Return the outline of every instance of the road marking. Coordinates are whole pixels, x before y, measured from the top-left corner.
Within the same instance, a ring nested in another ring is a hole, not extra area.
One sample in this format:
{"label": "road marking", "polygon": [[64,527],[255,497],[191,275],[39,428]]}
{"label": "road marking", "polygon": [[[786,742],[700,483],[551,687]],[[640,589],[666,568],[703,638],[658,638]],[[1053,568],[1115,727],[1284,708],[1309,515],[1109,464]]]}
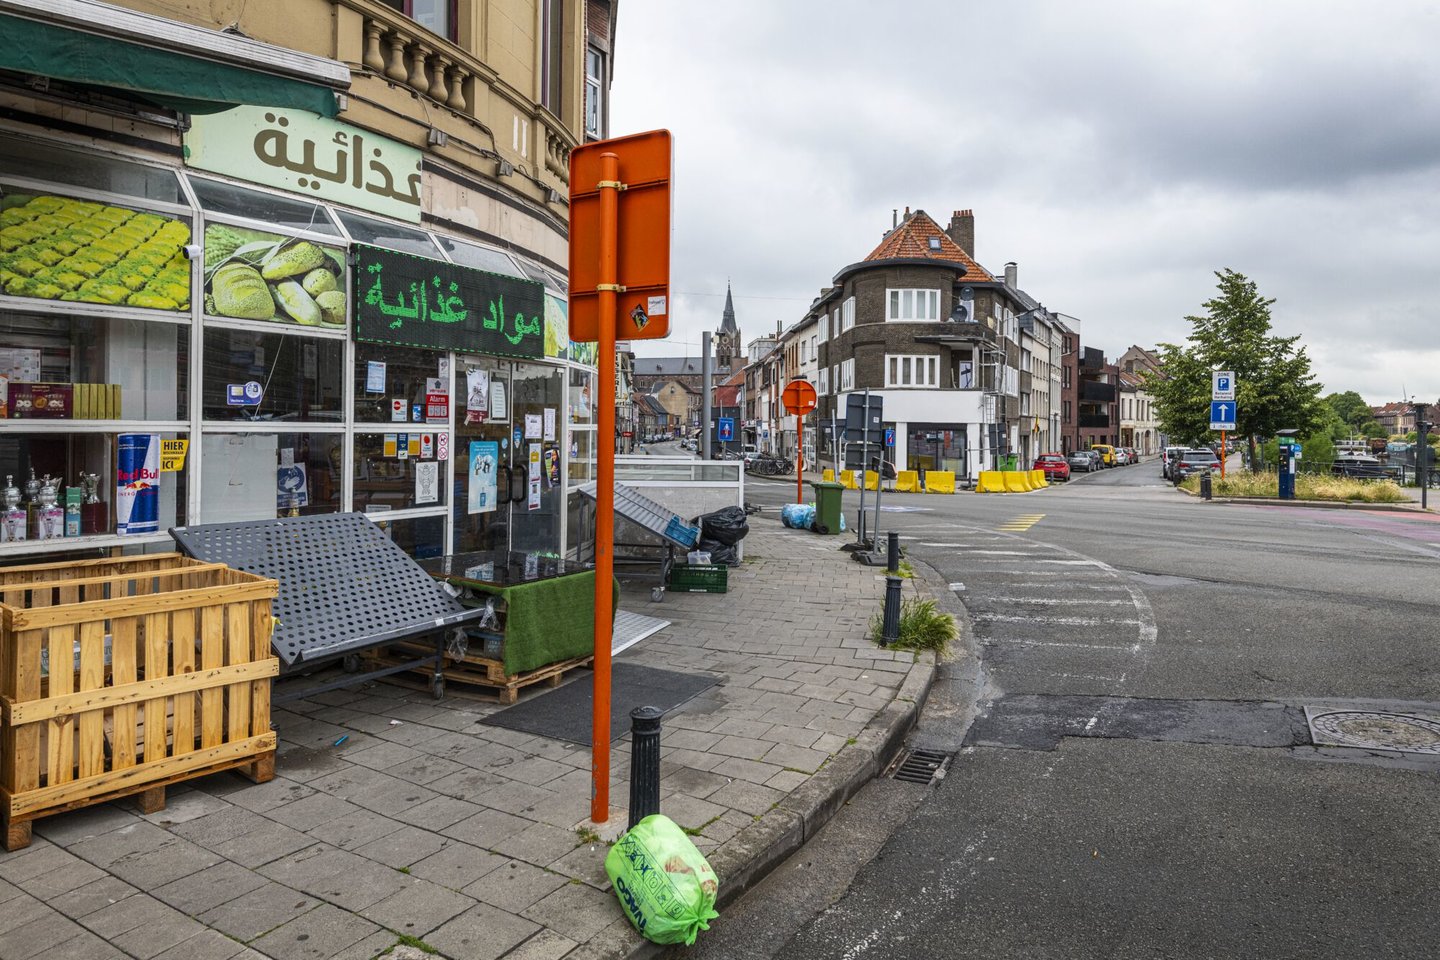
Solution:
{"label": "road marking", "polygon": [[1138,645],[1092,644],[1063,641],[1048,641],[1013,638],[987,638],[982,641],[983,645],[990,646],[1005,644],[1013,644],[1026,646],[1068,648],[1092,650],[1107,650],[1124,651],[1128,653],[1135,653]]}
{"label": "road marking", "polygon": [[949,584],[949,590],[956,592],[965,591],[965,584],[962,582],[953,582]]}
{"label": "road marking", "polygon": [[1043,597],[1028,597],[993,595],[987,599],[1001,602],[1052,605],[1109,605],[1122,606],[1131,604],[1130,599],[1078,599]]}
{"label": "road marking", "polygon": [[997,528],[1004,532],[1025,532],[1045,517],[1045,513],[1019,516],[1004,522]]}
{"label": "road marking", "polygon": [[951,548],[963,546],[961,544],[955,543],[923,542],[920,542],[920,546],[938,548]]}
{"label": "road marking", "polygon": [[1141,621],[1137,619],[1105,619],[1081,617],[1071,617],[1005,614],[981,612],[972,614],[972,620],[983,622],[1040,623],[1077,626],[1140,625]]}

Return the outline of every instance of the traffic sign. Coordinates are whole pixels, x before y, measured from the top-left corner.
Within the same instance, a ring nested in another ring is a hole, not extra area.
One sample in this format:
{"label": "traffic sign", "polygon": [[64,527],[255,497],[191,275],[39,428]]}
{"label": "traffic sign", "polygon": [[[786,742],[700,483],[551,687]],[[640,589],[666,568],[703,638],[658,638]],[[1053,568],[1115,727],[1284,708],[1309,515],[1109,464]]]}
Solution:
{"label": "traffic sign", "polygon": [[[599,341],[602,195],[610,191],[617,205],[610,214],[619,220],[612,267],[616,292],[615,335],[618,340],[656,339],[668,336],[671,227],[671,189],[672,143],[669,131],[659,130],[574,147],[570,155],[568,317],[572,341]],[[602,172],[602,156],[611,154],[618,158],[618,190]]]}
{"label": "traffic sign", "polygon": [[1236,429],[1237,406],[1234,402],[1224,401],[1213,401],[1210,406],[1210,430],[1231,432]]}
{"label": "traffic sign", "polygon": [[728,442],[733,440],[734,422],[733,418],[725,417],[717,419],[717,437],[720,442]]}
{"label": "traffic sign", "polygon": [[895,428],[891,427],[889,428],[885,428],[884,435],[884,445],[887,447],[893,447],[895,444]]}
{"label": "traffic sign", "polygon": [[814,386],[807,381],[798,378],[788,383],[782,392],[782,400],[788,414],[803,416],[814,410],[817,402],[817,394]]}
{"label": "traffic sign", "polygon": [[1212,376],[1212,401],[1236,401],[1236,389],[1233,371],[1213,371]]}

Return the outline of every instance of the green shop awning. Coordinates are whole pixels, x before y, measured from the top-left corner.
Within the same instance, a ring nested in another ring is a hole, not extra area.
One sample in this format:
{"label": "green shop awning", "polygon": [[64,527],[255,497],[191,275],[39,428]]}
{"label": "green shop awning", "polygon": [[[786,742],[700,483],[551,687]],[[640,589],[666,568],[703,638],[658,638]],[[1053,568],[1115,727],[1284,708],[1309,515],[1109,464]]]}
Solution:
{"label": "green shop awning", "polygon": [[[325,85],[114,36],[97,26],[97,31],[6,13],[0,4],[0,69],[87,85],[122,90],[173,109],[194,114],[217,113],[241,104],[306,110],[327,118],[338,114],[333,87]],[[244,47],[263,49],[269,45],[177,24],[178,30],[243,42]],[[286,59],[304,57],[289,50]],[[116,10],[105,4],[93,4],[97,8]]]}

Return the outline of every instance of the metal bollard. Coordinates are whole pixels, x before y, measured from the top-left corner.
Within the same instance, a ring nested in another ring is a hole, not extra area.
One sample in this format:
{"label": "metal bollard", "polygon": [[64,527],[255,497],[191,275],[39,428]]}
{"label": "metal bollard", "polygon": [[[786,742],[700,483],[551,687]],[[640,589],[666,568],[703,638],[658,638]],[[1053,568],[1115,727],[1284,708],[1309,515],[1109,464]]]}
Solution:
{"label": "metal bollard", "polygon": [[888,547],[887,566],[887,571],[893,574],[899,571],[900,554],[899,535],[897,531],[892,531],[887,534]]}
{"label": "metal bollard", "polygon": [[1200,492],[1203,499],[1208,501],[1212,499],[1212,474],[1207,470],[1202,473],[1200,480]]}
{"label": "metal bollard", "polygon": [[898,636],[901,608],[901,592],[902,578],[895,574],[887,574],[882,629],[881,645],[887,647],[898,640]]}
{"label": "metal bollard", "polygon": [[642,818],[660,812],[660,744],[662,711],[649,705],[631,710],[632,732],[632,743],[628,829],[634,828]]}

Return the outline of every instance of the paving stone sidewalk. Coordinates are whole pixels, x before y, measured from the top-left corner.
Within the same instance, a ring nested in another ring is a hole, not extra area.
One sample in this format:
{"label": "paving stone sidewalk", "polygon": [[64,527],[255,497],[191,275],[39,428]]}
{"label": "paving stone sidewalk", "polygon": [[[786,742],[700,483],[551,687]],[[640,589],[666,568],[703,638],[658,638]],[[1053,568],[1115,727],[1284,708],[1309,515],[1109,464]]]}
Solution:
{"label": "paving stone sidewalk", "polygon": [[[478,723],[500,706],[454,695],[437,704],[427,694],[382,682],[321,695],[274,711],[280,742],[276,780],[260,786],[225,773],[170,790],[167,809],[144,817],[123,801],[38,821],[30,849],[0,856],[0,958],[220,960],[267,957],[277,960],[349,960],[430,955],[466,960],[623,957],[645,949],[621,913],[604,872],[605,843],[589,840],[589,748]],[[864,637],[883,595],[883,579],[838,551],[839,540],[784,530],[772,517],[752,517],[746,564],[730,571],[728,594],[669,594],[662,604],[650,604],[647,589],[625,590],[624,607],[673,620],[673,625],[624,652],[619,659],[719,678],[717,684],[666,717],[662,745],[662,810],[691,832],[722,878],[739,887],[810,834],[860,781],[874,775],[879,745],[892,743],[928,687],[931,664],[874,648]],[[625,824],[629,746],[623,740],[612,749],[612,823]]]}

